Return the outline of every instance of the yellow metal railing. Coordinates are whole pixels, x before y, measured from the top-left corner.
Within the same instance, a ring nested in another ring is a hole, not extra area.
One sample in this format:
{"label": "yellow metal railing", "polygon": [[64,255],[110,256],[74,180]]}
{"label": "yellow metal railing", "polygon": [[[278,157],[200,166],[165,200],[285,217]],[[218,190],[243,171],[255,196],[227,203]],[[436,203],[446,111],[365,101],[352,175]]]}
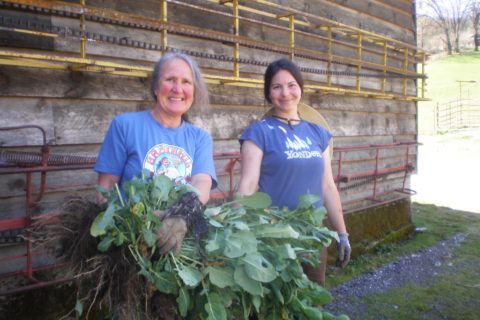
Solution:
{"label": "yellow metal railing", "polygon": [[[50,10],[52,15],[62,11],[69,14],[66,16],[79,19],[79,56],[72,54],[62,54],[52,51],[38,51],[14,49],[0,49],[0,64],[43,68],[64,69],[140,77],[146,77],[151,71],[152,61],[120,61],[112,62],[112,57],[89,57],[87,50],[88,33],[85,26],[89,19],[99,23],[123,25],[127,27],[158,31],[160,35],[160,47],[150,49],[164,52],[169,51],[168,33],[194,38],[198,37],[222,43],[232,48],[232,57],[228,61],[232,62],[231,76],[225,75],[225,69],[220,75],[210,70],[204,73],[207,81],[214,84],[260,87],[263,81],[242,75],[241,70],[242,63],[251,63],[241,59],[241,52],[247,52],[253,48],[287,55],[291,59],[302,59],[320,61],[325,64],[324,81],[309,81],[305,87],[305,92],[316,92],[366,96],[374,98],[415,101],[425,99],[425,53],[412,45],[358,28],[350,26],[322,17],[264,0],[244,0],[240,6],[239,0],[207,0],[201,6],[173,0],[160,0],[160,19],[152,19],[127,13],[85,5],[85,0],[79,0],[79,4],[42,0],[13,0],[2,2],[17,5],[22,9],[32,7]],[[230,18],[232,31],[228,33],[177,23],[168,18],[168,3],[184,7],[189,10]],[[288,41],[284,44],[274,43],[240,35],[240,23],[250,24],[286,33]],[[327,50],[322,51],[299,47],[297,36],[322,44]],[[355,86],[333,84],[333,75],[355,77]],[[402,78],[401,92],[386,91],[386,83],[391,78]],[[57,37],[56,33],[17,28],[7,28],[9,31],[31,33],[41,36]],[[373,77],[378,79],[378,89],[368,89],[363,86],[362,77]],[[421,79],[418,83],[420,97],[408,94],[409,80]],[[335,70],[334,65],[353,67],[355,71],[339,73]],[[365,61],[367,55],[378,57],[379,62]],[[221,6],[231,7],[231,13],[220,10]],[[353,56],[342,55],[342,50],[353,52]],[[421,64],[420,73],[415,72],[415,64]],[[249,16],[242,16],[241,12],[248,12]],[[153,45],[144,43],[149,49]]]}

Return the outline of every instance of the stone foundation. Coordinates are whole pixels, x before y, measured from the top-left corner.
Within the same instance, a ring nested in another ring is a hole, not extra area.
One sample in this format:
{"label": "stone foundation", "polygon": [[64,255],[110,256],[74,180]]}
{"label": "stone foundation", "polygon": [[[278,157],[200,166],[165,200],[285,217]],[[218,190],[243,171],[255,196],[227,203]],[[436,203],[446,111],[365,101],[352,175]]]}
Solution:
{"label": "stone foundation", "polygon": [[[415,229],[411,217],[411,203],[409,198],[396,201],[380,206],[346,214],[345,219],[352,249],[352,259],[372,250],[377,246],[385,243],[394,242],[405,239],[413,233]],[[335,242],[328,248],[329,256],[329,263],[334,263],[337,256],[337,250]]]}

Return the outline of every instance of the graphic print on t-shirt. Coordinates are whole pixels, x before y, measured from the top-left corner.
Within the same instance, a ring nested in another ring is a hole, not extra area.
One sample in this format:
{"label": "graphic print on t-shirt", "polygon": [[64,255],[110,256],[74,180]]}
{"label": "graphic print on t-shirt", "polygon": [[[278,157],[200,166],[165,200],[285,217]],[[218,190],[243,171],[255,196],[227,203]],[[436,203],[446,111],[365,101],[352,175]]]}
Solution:
{"label": "graphic print on t-shirt", "polygon": [[308,136],[303,139],[299,137],[295,134],[291,137],[288,136],[286,131],[283,127],[279,127],[285,134],[285,153],[287,157],[286,160],[293,159],[301,159],[318,158],[322,158],[322,153],[318,150],[310,150],[312,145],[312,141]]}
{"label": "graphic print on t-shirt", "polygon": [[180,180],[191,175],[192,167],[192,159],[188,153],[182,148],[176,146],[165,144],[158,144],[151,148],[146,155],[143,165],[143,168],[151,172],[155,175],[164,175],[173,180]]}

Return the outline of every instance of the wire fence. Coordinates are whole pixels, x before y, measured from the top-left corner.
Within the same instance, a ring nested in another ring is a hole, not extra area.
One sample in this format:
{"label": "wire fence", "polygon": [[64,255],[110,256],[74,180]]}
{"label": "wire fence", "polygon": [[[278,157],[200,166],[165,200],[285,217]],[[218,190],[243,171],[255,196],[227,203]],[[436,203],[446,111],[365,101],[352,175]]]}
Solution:
{"label": "wire fence", "polygon": [[435,109],[436,119],[436,133],[441,132],[471,128],[480,128],[480,100],[470,100],[464,99],[462,100],[457,100],[442,104],[437,104]]}

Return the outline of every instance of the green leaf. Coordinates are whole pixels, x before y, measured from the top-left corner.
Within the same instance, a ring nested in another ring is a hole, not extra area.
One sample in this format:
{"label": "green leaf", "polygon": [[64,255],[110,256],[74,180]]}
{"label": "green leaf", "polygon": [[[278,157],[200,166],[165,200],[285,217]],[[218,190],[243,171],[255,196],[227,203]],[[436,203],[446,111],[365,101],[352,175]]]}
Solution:
{"label": "green leaf", "polygon": [[210,320],[226,320],[227,318],[227,313],[224,305],[223,305],[221,297],[216,293],[210,293],[212,294],[207,294],[207,302],[205,305],[205,311],[206,311],[208,315],[207,319]]}
{"label": "green leaf", "polygon": [[216,216],[220,213],[222,208],[219,206],[217,207],[210,207],[205,209],[204,214],[206,217],[211,218]]}
{"label": "green leaf", "polygon": [[260,282],[257,281],[250,278],[245,271],[243,267],[244,266],[236,266],[234,274],[234,279],[236,284],[237,284],[244,290],[249,293],[253,295],[256,295],[263,296],[263,288]]}
{"label": "green leaf", "polygon": [[210,239],[212,240],[208,240],[206,245],[205,248],[207,252],[207,253],[211,253],[219,249],[220,249],[220,242],[216,239]]}
{"label": "green leaf", "polygon": [[321,198],[319,195],[313,194],[305,194],[300,197],[298,208],[304,209],[308,208],[312,206],[317,202],[321,200]]}
{"label": "green leaf", "polygon": [[185,287],[181,287],[179,291],[179,294],[176,300],[179,310],[180,314],[182,317],[186,317],[190,304],[190,297],[188,293],[188,291]]}
{"label": "green leaf", "polygon": [[125,194],[129,200],[129,203],[138,203],[141,199],[141,192],[137,192],[137,190],[141,190],[144,184],[144,181],[136,177],[133,178],[133,179],[124,183],[123,188],[125,192]]}
{"label": "green leaf", "polygon": [[269,311],[265,318],[265,320],[280,320],[289,319],[286,317],[282,317],[282,308],[281,308],[276,305],[274,305]]}
{"label": "green leaf", "polygon": [[169,196],[170,192],[173,187],[173,183],[169,178],[164,175],[158,175],[153,178],[153,180],[154,188],[152,192],[152,197],[157,201],[167,202],[169,200]]}
{"label": "green leaf", "polygon": [[292,259],[296,259],[298,257],[297,256],[294,249],[293,249],[289,243],[286,243],[281,245],[273,246],[271,248],[274,253],[276,258],[280,260]]}
{"label": "green leaf", "polygon": [[323,315],[321,311],[318,309],[314,307],[306,306],[304,306],[302,310],[303,313],[307,319],[316,320],[321,320],[323,319]]}
{"label": "green leaf", "polygon": [[280,279],[276,279],[276,280],[271,282],[270,285],[270,287],[276,299],[282,304],[284,304],[284,299],[283,295],[281,291],[282,284],[282,280]]}
{"label": "green leaf", "polygon": [[95,237],[106,234],[106,230],[108,226],[112,223],[114,214],[115,214],[115,206],[112,204],[110,204],[105,212],[100,213],[95,219],[92,224],[90,228],[90,232],[91,236]]}
{"label": "green leaf", "polygon": [[237,202],[246,207],[254,209],[263,209],[269,207],[271,204],[271,199],[268,195],[268,194],[262,192],[258,192],[249,196],[245,196],[237,198],[236,201]]}
{"label": "green leaf", "polygon": [[122,234],[124,233],[118,233],[115,238],[114,242],[116,246],[119,246],[123,244],[126,239],[126,237]]}
{"label": "green leaf", "polygon": [[75,306],[74,311],[75,309],[76,318],[80,318],[83,313],[83,309],[84,307],[83,303],[79,300],[77,300]]}
{"label": "green leaf", "polygon": [[138,274],[146,278],[148,281],[153,282],[154,282],[154,279],[152,274],[147,270],[147,266],[145,265],[141,262],[139,262],[138,265],[140,266],[140,270],[139,270]]}
{"label": "green leaf", "polygon": [[240,231],[235,233],[231,233],[228,229],[226,232],[224,253],[226,257],[232,258],[236,258],[244,255],[249,252],[255,252],[257,249],[257,240],[255,236],[252,232],[248,231]]}
{"label": "green leaf", "polygon": [[155,273],[155,276],[153,278],[153,283],[156,288],[161,292],[169,294],[174,294],[178,291],[177,282],[175,278],[175,274],[172,272],[165,272],[167,271],[163,272]]}
{"label": "green leaf", "polygon": [[323,221],[327,212],[324,206],[319,208],[315,208],[312,212],[312,216],[315,224],[319,226],[323,225]]}
{"label": "green leaf", "polygon": [[156,225],[160,225],[161,223],[161,219],[160,221],[159,217],[154,214],[152,209],[149,207],[146,208],[147,216],[147,222],[152,222]]}
{"label": "green leaf", "polygon": [[217,228],[222,228],[224,227],[223,224],[222,224],[219,222],[213,219],[211,219],[207,220],[210,222],[208,223]]}
{"label": "green leaf", "polygon": [[230,223],[233,227],[239,230],[250,230],[248,224],[242,221],[234,221]]}
{"label": "green leaf", "polygon": [[249,253],[241,259],[245,264],[245,271],[249,277],[257,281],[267,283],[272,281],[276,278],[278,274],[275,269],[274,266],[259,253],[254,251],[253,253]]}
{"label": "green leaf", "polygon": [[324,311],[323,312],[323,320],[350,320],[350,318],[346,315],[342,315],[336,316],[328,312]]}
{"label": "green leaf", "polygon": [[210,235],[211,239],[207,240],[205,248],[207,252],[207,253],[211,253],[224,247],[225,240],[224,233],[222,232],[216,232]]}
{"label": "green leaf", "polygon": [[144,225],[142,227],[142,231],[143,237],[145,241],[149,247],[153,247],[155,244],[157,239],[155,234],[149,229]]}
{"label": "green leaf", "polygon": [[233,275],[234,273],[234,269],[230,267],[208,267],[206,270],[209,275],[210,282],[214,285],[220,288],[226,288],[224,287],[234,286],[234,283],[235,284]]}
{"label": "green leaf", "polygon": [[309,290],[302,290],[301,292],[301,296],[306,296],[311,300],[313,305],[323,305],[328,303],[332,300],[332,296],[329,291],[319,285],[315,283],[311,282],[311,286],[310,286]]}
{"label": "green leaf", "polygon": [[251,297],[252,303],[255,308],[258,314],[260,312],[261,302],[262,301],[260,297],[256,295]]}
{"label": "green leaf", "polygon": [[189,266],[182,265],[181,267],[180,265],[180,271],[179,269],[178,274],[185,284],[190,287],[195,287],[199,284],[203,277],[201,272],[194,268]]}
{"label": "green leaf", "polygon": [[289,238],[296,239],[299,237],[299,233],[293,229],[290,225],[282,225],[277,224],[273,225],[261,225],[255,228],[255,234],[260,238]]}
{"label": "green leaf", "polygon": [[105,236],[98,245],[97,248],[100,252],[107,252],[110,247],[112,243],[115,239],[109,235]]}

